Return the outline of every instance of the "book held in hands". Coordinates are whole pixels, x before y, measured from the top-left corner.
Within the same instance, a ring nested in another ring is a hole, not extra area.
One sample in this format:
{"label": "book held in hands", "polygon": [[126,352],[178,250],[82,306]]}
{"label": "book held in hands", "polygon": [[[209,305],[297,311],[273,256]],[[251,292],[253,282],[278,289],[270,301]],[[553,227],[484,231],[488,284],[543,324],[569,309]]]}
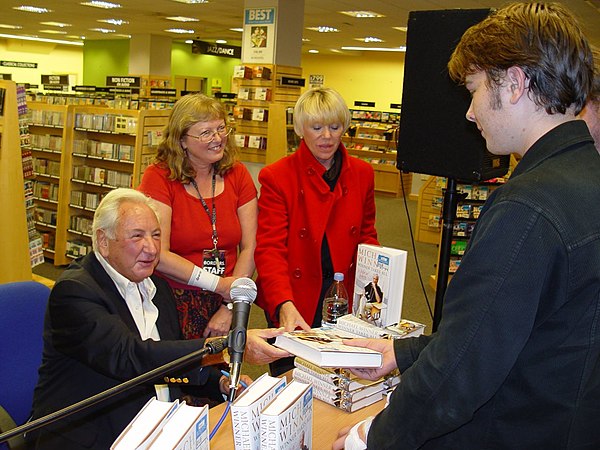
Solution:
{"label": "book held in hands", "polygon": [[366,244],[359,244],[357,252],[353,307],[353,314],[363,320],[380,327],[385,327],[398,323],[401,316],[407,257],[407,251],[388,247]]}
{"label": "book held in hands", "polygon": [[276,337],[274,345],[322,367],[372,368],[382,366],[383,358],[381,353],[370,349],[346,345],[341,340],[359,337],[357,335],[336,329],[315,328],[310,330],[298,330],[285,333]]}

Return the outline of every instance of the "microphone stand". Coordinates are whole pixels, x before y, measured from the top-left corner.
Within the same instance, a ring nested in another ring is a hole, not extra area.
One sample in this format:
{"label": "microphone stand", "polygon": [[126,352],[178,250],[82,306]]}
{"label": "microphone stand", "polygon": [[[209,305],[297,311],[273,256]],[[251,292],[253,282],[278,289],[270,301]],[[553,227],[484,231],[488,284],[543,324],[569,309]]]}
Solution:
{"label": "microphone stand", "polygon": [[129,389],[145,382],[156,378],[167,372],[179,369],[209,354],[214,354],[223,351],[227,346],[227,338],[219,338],[206,343],[204,348],[179,358],[129,380],[67,407],[14,428],[4,433],[0,434],[0,443],[5,442],[14,437],[43,427],[58,420],[73,414],[123,392]]}

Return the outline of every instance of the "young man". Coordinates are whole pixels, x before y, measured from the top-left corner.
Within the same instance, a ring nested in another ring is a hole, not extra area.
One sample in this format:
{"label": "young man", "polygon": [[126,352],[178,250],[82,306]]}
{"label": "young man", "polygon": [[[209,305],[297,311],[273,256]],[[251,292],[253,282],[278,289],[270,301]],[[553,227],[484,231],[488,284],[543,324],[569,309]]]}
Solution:
{"label": "young man", "polygon": [[[59,278],[51,292],[45,322],[43,359],[33,403],[33,418],[36,419],[81,401],[171,361],[201,349],[207,339],[183,340],[171,291],[165,281],[153,275],[160,253],[160,228],[157,216],[146,195],[131,189],[116,189],[107,194],[95,212],[93,226],[93,253],[72,263]],[[151,396],[158,395],[160,399],[176,399],[184,392],[222,400],[221,394],[229,391],[218,370],[210,367],[201,367],[202,362],[195,362],[177,374],[167,374],[174,384],[170,390],[168,386],[140,385],[73,415],[64,418],[28,435],[32,448],[48,450],[57,449],[107,449]],[[249,330],[246,359],[254,363],[263,364],[288,354],[267,344],[264,339],[277,335],[277,330]],[[166,383],[162,378],[155,383]]]}
{"label": "young man", "polygon": [[593,82],[593,58],[589,46],[574,17],[559,4],[517,3],[503,8],[470,29],[462,37],[448,64],[451,77],[465,84],[473,99],[465,117],[476,124],[492,154],[518,153],[522,158],[508,182],[490,196],[481,214],[460,267],[450,283],[445,296],[443,317],[437,332],[430,336],[396,341],[358,340],[354,344],[384,351],[384,365],[379,369],[360,372],[371,379],[399,367],[403,380],[392,395],[389,406],[373,419],[341,431],[333,449],[368,449],[543,449],[600,448],[600,269],[600,158],[584,121],[575,119],[585,104]]}

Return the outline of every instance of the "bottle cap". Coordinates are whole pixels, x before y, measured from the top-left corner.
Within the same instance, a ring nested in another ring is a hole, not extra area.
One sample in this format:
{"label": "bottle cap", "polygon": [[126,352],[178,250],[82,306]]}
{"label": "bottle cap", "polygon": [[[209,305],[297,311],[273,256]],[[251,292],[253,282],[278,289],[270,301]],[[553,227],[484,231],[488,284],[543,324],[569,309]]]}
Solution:
{"label": "bottle cap", "polygon": [[337,281],[343,281],[344,279],[344,274],[342,273],[336,272],[334,275],[334,280]]}

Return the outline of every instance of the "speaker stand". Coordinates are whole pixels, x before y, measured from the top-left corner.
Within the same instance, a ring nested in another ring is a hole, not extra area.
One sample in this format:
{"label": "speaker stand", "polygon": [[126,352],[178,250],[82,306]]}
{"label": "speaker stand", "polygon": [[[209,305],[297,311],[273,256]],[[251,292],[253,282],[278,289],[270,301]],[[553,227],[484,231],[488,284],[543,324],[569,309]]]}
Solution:
{"label": "speaker stand", "polygon": [[439,255],[437,276],[436,283],[436,292],[432,330],[436,332],[442,317],[442,313],[444,298],[448,282],[449,272],[449,266],[451,250],[451,245],[458,201],[463,199],[464,195],[457,192],[457,183],[455,178],[447,177],[447,185],[444,194],[442,217],[442,231]]}

